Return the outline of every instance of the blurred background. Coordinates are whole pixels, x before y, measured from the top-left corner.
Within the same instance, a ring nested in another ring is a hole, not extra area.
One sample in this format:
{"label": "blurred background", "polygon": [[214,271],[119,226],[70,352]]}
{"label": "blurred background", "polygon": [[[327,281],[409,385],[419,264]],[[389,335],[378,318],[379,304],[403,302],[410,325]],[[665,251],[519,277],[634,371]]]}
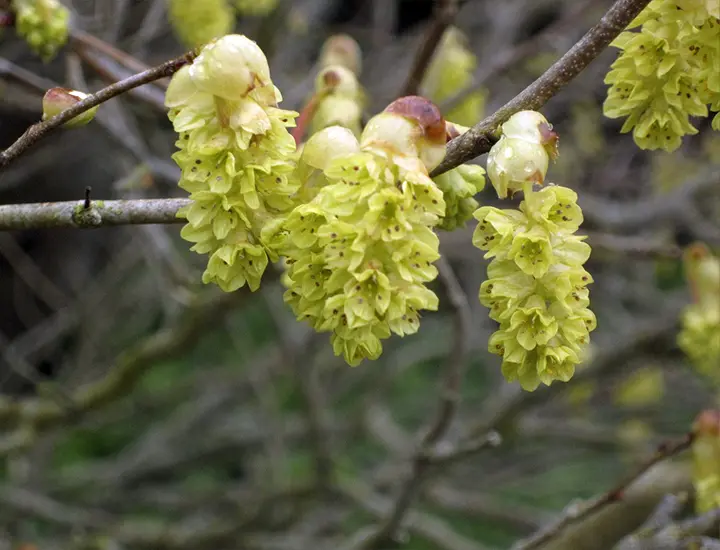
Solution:
{"label": "blurred background", "polygon": [[[591,353],[573,381],[528,393],[502,379],[499,359],[485,350],[494,324],[476,298],[488,264],[471,244],[472,224],[441,236],[441,250],[467,299],[470,335],[458,335],[456,311],[443,284],[434,284],[442,304],[439,312],[425,314],[419,334],[389,340],[381,358],[352,369],[332,354],[327,335],[317,335],[295,320],[283,301],[278,272],[269,270],[260,291],[226,294],[200,283],[205,258],[189,252],[177,225],[0,232],[0,549],[217,549],[298,550],[356,548],[368,529],[388,515],[410,470],[417,437],[436,412],[442,368],[457,346],[468,346],[460,410],[446,437],[449,443],[490,433],[492,442],[432,470],[399,531],[405,548],[416,550],[477,550],[506,547],[535,531],[571,502],[603,492],[664,440],[687,432],[699,411],[713,405],[718,390],[696,375],[676,345],[680,313],[690,300],[682,272],[681,248],[696,240],[720,247],[720,136],[705,119],[696,121],[700,131],[674,153],[640,151],[618,121],[603,118],[604,77],[616,53],[610,48],[542,110],[560,135],[560,155],[548,178],[578,191],[593,255],[586,268],[592,273],[591,306],[599,318]],[[56,131],[0,174],[0,204],[78,200],[90,186],[93,199],[186,196],[176,187],[179,171],[171,159],[175,138],[163,106],[162,81],[103,104],[93,124],[81,129]],[[300,110],[312,90],[320,48],[330,35],[347,32],[361,45],[368,114],[376,113],[399,95],[433,14],[432,0],[281,0],[266,16],[238,15],[235,29],[259,42],[266,53],[285,108]],[[166,0],[67,0],[74,17],[70,42],[52,62],[44,63],[7,27],[0,38],[0,145],[5,149],[42,115],[41,98],[54,84],[91,92],[132,73],[185,52],[168,21]],[[608,0],[466,0],[455,19],[477,61],[473,74],[487,115],[517,94],[578,40],[613,3]],[[691,489],[686,459],[653,470],[626,504],[542,548],[606,550],[642,524],[664,494]],[[491,188],[476,197],[481,204],[496,204]]]}

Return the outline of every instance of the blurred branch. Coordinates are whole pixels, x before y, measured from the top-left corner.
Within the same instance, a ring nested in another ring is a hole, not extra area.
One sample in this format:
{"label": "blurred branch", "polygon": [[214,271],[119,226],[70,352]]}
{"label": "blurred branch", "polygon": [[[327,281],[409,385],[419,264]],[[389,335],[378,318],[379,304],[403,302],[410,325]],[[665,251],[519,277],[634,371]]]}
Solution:
{"label": "blurred branch", "polygon": [[713,550],[720,549],[720,541],[716,539],[708,539],[703,535],[716,534],[720,526],[720,507],[699,516],[675,523],[674,519],[678,516],[687,500],[670,494],[658,506],[648,520],[633,533],[624,538],[615,546],[615,550],[640,550],[660,548],[679,548],[681,543],[683,548],[693,548],[697,550]]}
{"label": "blurred branch", "polygon": [[501,499],[488,494],[453,488],[448,485],[438,484],[428,490],[428,496],[431,501],[446,510],[465,515],[484,519],[510,527],[515,532],[532,533],[548,518],[548,513],[543,510],[521,505],[517,503],[507,504]]}
{"label": "blurred branch", "polygon": [[5,167],[49,133],[80,114],[115,97],[142,85],[155,81],[173,74],[185,65],[192,62],[196,55],[194,50],[179,57],[115,83],[91,95],[51,118],[45,121],[35,124],[29,128],[9,147],[0,154],[0,168]]}
{"label": "blurred branch", "polygon": [[720,166],[711,163],[708,168],[677,187],[670,192],[630,202],[619,202],[584,192],[580,194],[579,203],[583,211],[585,218],[594,224],[605,229],[621,230],[628,231],[643,228],[656,223],[682,219],[683,212],[692,206],[692,201],[698,196],[716,187],[720,181],[718,174]]}
{"label": "blurred branch", "polygon": [[403,519],[421,488],[428,471],[435,462],[436,447],[445,435],[456,414],[461,395],[461,387],[469,346],[470,329],[472,320],[468,300],[450,264],[441,258],[438,263],[440,277],[446,289],[450,304],[454,310],[455,328],[454,332],[455,340],[445,366],[438,410],[427,431],[412,461],[412,472],[401,488],[390,514],[374,535],[363,548],[371,549],[379,547],[394,539]]}
{"label": "blurred branch", "polygon": [[454,168],[488,151],[497,139],[495,135],[498,127],[516,112],[527,109],[537,110],[580,73],[611,43],[646,6],[651,0],[617,0],[596,26],[591,29],[563,56],[542,75],[524,90],[492,115],[483,120],[463,134],[449,142],[446,157],[431,175],[436,176]]}
{"label": "blurred branch", "polygon": [[95,228],[103,226],[112,226],[134,224],[165,224],[184,223],[184,219],[177,217],[178,209],[190,203],[189,199],[177,198],[173,199],[147,199],[125,200],[92,200],[89,208],[85,208],[85,200],[61,202],[7,205],[0,205],[0,230],[12,230],[67,227],[72,228]]}
{"label": "blurred branch", "polygon": [[446,30],[451,24],[458,10],[458,0],[436,0],[435,10],[435,14],[413,62],[410,73],[402,91],[401,96],[405,96],[416,95],[421,84],[426,71],[439,44]]}
{"label": "blurred branch", "polygon": [[[421,512],[411,511],[407,515],[407,529],[416,534],[432,542],[443,550],[486,550],[486,546],[474,541],[469,540],[453,530],[451,526],[435,516]],[[365,511],[377,517],[384,517],[391,512],[393,506],[389,500],[373,492],[370,488],[360,481],[356,480],[344,480],[339,483],[339,492],[357,504]],[[346,546],[340,548],[342,550],[359,550],[370,548],[375,538],[375,529],[361,528]]]}
{"label": "blurred branch", "polygon": [[529,56],[537,54],[548,43],[552,44],[558,42],[558,33],[564,32],[575,23],[583,15],[587,14],[588,9],[596,4],[596,0],[586,0],[582,2],[574,2],[564,15],[544,30],[512,48],[498,52],[493,56],[490,63],[486,66],[481,66],[470,84],[443,102],[440,107],[443,112],[448,112],[457,106],[470,95],[477,91],[493,77]]}
{"label": "blurred branch", "polygon": [[[126,395],[147,370],[160,361],[176,356],[193,345],[218,318],[223,312],[233,307],[246,295],[242,292],[217,295],[188,308],[174,326],[160,330],[132,348],[128,349],[103,378],[79,388],[71,395],[71,406],[63,407],[51,400],[41,397],[37,397],[20,400],[2,396],[0,400],[0,425],[20,427],[22,433],[34,435],[39,431],[48,429],[65,421],[77,420],[83,415],[102,407]],[[33,437],[18,438],[18,443],[30,443]],[[13,449],[3,446],[6,453]]]}
{"label": "blurred branch", "polygon": [[689,448],[694,437],[689,433],[678,439],[665,442],[658,447],[654,454],[642,463],[635,472],[628,476],[609,491],[582,505],[571,504],[557,521],[530,537],[514,545],[512,550],[534,550],[542,547],[550,541],[560,536],[570,525],[581,522],[600,512],[608,506],[618,501],[622,500],[627,489],[651,468],[660,462],[676,455]]}
{"label": "blurred branch", "polygon": [[25,515],[43,519],[58,525],[65,525],[76,528],[81,527],[91,528],[96,527],[109,519],[104,514],[69,506],[61,503],[42,495],[23,488],[8,486],[0,486],[0,502],[4,508],[19,511]]}
{"label": "blurred branch", "polygon": [[[79,50],[92,49],[105,55],[132,71],[141,72],[146,71],[151,69],[148,65],[140,61],[129,54],[94,36],[79,29],[73,29],[71,33],[71,38],[74,46]],[[163,89],[167,89],[168,81],[165,79],[159,79],[151,83]]]}

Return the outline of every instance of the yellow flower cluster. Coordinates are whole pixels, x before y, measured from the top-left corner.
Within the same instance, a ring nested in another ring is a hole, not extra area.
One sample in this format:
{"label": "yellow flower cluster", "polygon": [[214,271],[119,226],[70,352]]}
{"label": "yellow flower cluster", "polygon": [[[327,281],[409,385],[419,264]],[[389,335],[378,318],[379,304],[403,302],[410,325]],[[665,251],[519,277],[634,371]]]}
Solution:
{"label": "yellow flower cluster", "polygon": [[[633,131],[633,136],[638,146],[644,149],[661,149],[672,151],[680,147],[683,135],[696,134],[698,130],[688,121],[691,116],[708,117],[708,105],[712,111],[720,111],[720,3],[716,0],[653,0],[630,27],[640,27],[639,32],[624,31],[612,44],[622,51],[604,80],[610,85],[604,107],[604,114],[611,118],[625,118],[621,132]],[[714,130],[720,130],[720,114],[716,114],[712,123]]]}

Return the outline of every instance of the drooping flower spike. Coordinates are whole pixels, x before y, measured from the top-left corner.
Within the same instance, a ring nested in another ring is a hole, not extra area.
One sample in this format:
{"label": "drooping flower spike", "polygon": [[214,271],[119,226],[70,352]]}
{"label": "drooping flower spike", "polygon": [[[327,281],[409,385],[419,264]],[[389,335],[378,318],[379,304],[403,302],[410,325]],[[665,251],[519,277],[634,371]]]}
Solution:
{"label": "drooping flower spike", "polygon": [[193,203],[178,213],[189,221],[180,234],[194,244],[192,250],[209,257],[202,281],[215,283],[225,291],[233,291],[247,284],[252,291],[257,289],[268,262],[278,260],[274,245],[263,238],[263,229],[272,225],[292,208],[297,186],[293,177],[295,144],[288,131],[298,113],[277,108],[281,95],[272,82],[266,58],[256,43],[241,35],[227,35],[207,45],[191,65],[185,67],[174,75],[166,95],[169,116],[179,137],[176,144],[179,150],[173,157],[183,171],[179,186],[189,192]]}
{"label": "drooping flower spike", "polygon": [[[420,90],[424,96],[439,104],[447,100],[460,91],[471,85],[478,59],[468,47],[466,37],[457,27],[451,27],[446,30],[426,72]],[[474,125],[482,118],[485,105],[485,92],[479,89],[467,95],[467,97],[445,114],[447,118],[464,125]]]}
{"label": "drooping flower spike", "polygon": [[215,39],[230,33],[235,23],[235,17],[228,0],[169,0],[168,5],[169,21],[175,34],[185,46],[193,48],[202,46]]}
{"label": "drooping flower spike", "polygon": [[427,173],[442,160],[446,141],[444,121],[436,107],[421,97],[398,99],[382,113],[370,120],[358,142],[346,131],[343,146],[348,152],[321,163],[326,152],[333,150],[329,140],[339,137],[337,128],[329,128],[313,136],[305,145],[301,163],[314,164],[316,181],[305,195],[314,197],[308,202],[295,208],[286,221],[288,240],[285,251],[289,265],[285,298],[299,318],[308,321],[317,331],[330,332],[335,353],[343,356],[350,365],[358,365],[364,358],[377,359],[382,351],[382,341],[394,333],[402,336],[418,331],[421,310],[437,310],[438,297],[425,286],[438,275],[433,263],[439,258],[438,239],[432,230],[444,213],[443,195]]}
{"label": "drooping flower spike", "polygon": [[685,251],[683,259],[686,278],[690,287],[693,301],[682,313],[682,329],[678,336],[678,344],[690,360],[693,367],[702,375],[712,381],[720,387],[720,258],[714,255],[707,246],[701,243],[695,243]]}
{"label": "drooping flower spike", "polygon": [[16,29],[19,35],[23,37],[31,48],[46,61],[52,59],[60,48],[67,42],[69,31],[69,23],[70,15],[68,9],[57,0],[12,0],[12,6],[15,12]]}
{"label": "drooping flower spike", "polygon": [[568,381],[585,355],[590,333],[596,326],[595,316],[589,308],[588,286],[593,279],[583,266],[590,256],[590,248],[576,232],[583,220],[575,191],[550,184],[536,192],[533,184],[545,182],[548,158],[556,154],[557,138],[542,115],[526,111],[514,115],[503,126],[503,135],[488,158],[488,173],[499,197],[522,190],[525,197],[518,210],[481,207],[473,215],[479,221],[473,236],[473,244],[486,252],[485,258],[493,259],[488,268],[488,278],[481,286],[479,296],[481,303],[490,309],[490,317],[501,325],[489,341],[489,351],[502,356],[502,372],[509,381],[518,380],[524,389],[534,391],[541,383],[549,385],[555,380]]}
{"label": "drooping flower spike", "polygon": [[[695,135],[698,131],[690,121],[690,116],[707,117],[709,108],[720,112],[720,4],[717,0],[653,0],[633,23],[630,28],[641,26],[639,32],[624,31],[611,44],[622,51],[604,80],[609,86],[604,108],[605,116],[612,118],[626,118],[620,132],[632,132],[636,144],[644,149],[673,151],[680,146],[684,135]],[[720,114],[716,114],[712,122],[714,130],[720,130]]]}

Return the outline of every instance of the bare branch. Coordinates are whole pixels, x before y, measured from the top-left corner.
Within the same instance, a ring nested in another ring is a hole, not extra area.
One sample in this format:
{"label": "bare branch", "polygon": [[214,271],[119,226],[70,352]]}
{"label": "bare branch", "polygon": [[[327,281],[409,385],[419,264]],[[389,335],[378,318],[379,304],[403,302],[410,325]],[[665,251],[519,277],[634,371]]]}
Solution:
{"label": "bare branch", "polygon": [[559,60],[542,75],[524,90],[492,115],[480,122],[465,133],[450,142],[445,159],[430,175],[436,176],[454,168],[488,151],[497,139],[495,135],[500,125],[516,112],[527,109],[536,110],[542,106],[592,62],[628,25],[651,0],[617,0],[596,26],[591,29]]}
{"label": "bare branch", "polygon": [[78,115],[117,96],[143,85],[172,75],[185,65],[192,62],[197,52],[191,51],[179,57],[115,83],[91,95],[51,118],[45,121],[35,124],[26,130],[18,140],[0,154],[0,168],[5,167],[49,133]]}
{"label": "bare branch", "polygon": [[608,506],[623,499],[624,494],[628,488],[632,484],[656,464],[680,453],[689,448],[694,437],[689,433],[676,440],[665,442],[658,447],[654,454],[642,463],[635,472],[625,478],[612,489],[581,506],[572,505],[567,508],[562,516],[554,523],[530,537],[514,545],[512,550],[532,550],[540,548],[547,543],[561,535],[570,525],[581,522],[598,513]]}
{"label": "bare branch", "polygon": [[463,375],[468,353],[471,322],[471,313],[468,300],[450,264],[446,260],[442,259],[438,262],[440,277],[445,286],[450,303],[455,311],[455,340],[445,367],[438,411],[431,423],[412,461],[412,470],[410,475],[402,486],[391,513],[364,548],[376,548],[395,538],[396,533],[432,466],[446,461],[446,455],[437,453],[436,447],[445,435],[457,412]]}
{"label": "bare branch", "polygon": [[[486,550],[487,547],[478,542],[469,540],[453,530],[451,526],[435,516],[420,512],[410,511],[407,518],[407,526],[410,531],[432,542],[443,550]],[[387,513],[391,506],[388,500],[374,492],[362,482],[348,479],[339,482],[338,490],[346,497],[353,501],[367,512],[378,517],[382,517]],[[368,548],[367,544],[374,540],[376,535],[369,528],[362,528],[343,550],[358,550]]]}
{"label": "bare branch", "polygon": [[479,90],[487,82],[500,73],[529,56],[538,53],[546,44],[552,44],[555,50],[560,49],[557,45],[559,33],[566,32],[568,27],[576,27],[577,19],[587,13],[589,8],[595,4],[596,0],[586,0],[582,2],[578,2],[572,5],[562,17],[542,31],[511,49],[498,52],[492,58],[487,66],[481,66],[470,84],[443,102],[440,107],[443,112],[448,112],[457,106],[470,95]]}
{"label": "bare branch", "polygon": [[9,205],[0,205],[0,230],[12,230],[67,227],[72,228],[95,228],[105,226],[111,226],[141,224],[161,224],[184,223],[184,219],[176,217],[180,208],[190,203],[190,199],[176,198],[174,199],[152,199],[92,201],[89,208],[85,208],[85,200],[50,203],[40,203]]}
{"label": "bare branch", "polygon": [[[195,343],[212,323],[207,323],[209,319],[217,320],[222,311],[227,310],[244,298],[245,293],[238,292],[229,294],[220,294],[212,299],[203,301],[188,309],[175,326],[161,330],[126,351],[109,372],[101,379],[80,387],[72,394],[70,406],[63,406],[50,399],[39,397],[21,400],[0,396],[0,425],[20,427],[22,432],[33,435],[38,431],[50,428],[62,422],[76,419],[125,395],[148,369],[162,359],[177,355]],[[11,435],[10,439],[16,439],[18,445],[24,446],[32,442],[32,437],[16,437]],[[16,449],[7,444],[0,446],[6,453]]]}
{"label": "bare branch", "polygon": [[458,10],[458,4],[457,0],[437,0],[435,16],[429,27],[427,32],[413,62],[408,78],[403,88],[402,96],[415,95],[419,89],[426,71],[439,44],[445,32],[452,22]]}

